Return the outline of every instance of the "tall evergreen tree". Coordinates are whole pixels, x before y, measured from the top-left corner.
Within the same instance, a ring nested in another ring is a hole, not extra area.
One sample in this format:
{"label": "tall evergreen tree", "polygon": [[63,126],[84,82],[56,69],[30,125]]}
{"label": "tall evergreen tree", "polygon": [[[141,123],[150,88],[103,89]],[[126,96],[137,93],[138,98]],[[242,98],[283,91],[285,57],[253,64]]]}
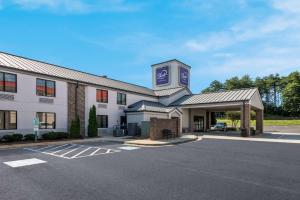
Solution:
{"label": "tall evergreen tree", "polygon": [[283,108],[286,112],[290,113],[291,116],[296,117],[300,117],[300,73],[298,72],[293,72],[295,73],[291,73],[288,77],[288,83],[283,91]]}
{"label": "tall evergreen tree", "polygon": [[202,91],[203,93],[208,92],[215,92],[220,91],[225,89],[224,84],[219,81],[215,80],[209,85],[209,87]]}
{"label": "tall evergreen tree", "polygon": [[96,108],[94,104],[90,109],[89,113],[89,117],[88,132],[88,136],[91,137],[96,137],[98,134],[97,125],[96,112]]}

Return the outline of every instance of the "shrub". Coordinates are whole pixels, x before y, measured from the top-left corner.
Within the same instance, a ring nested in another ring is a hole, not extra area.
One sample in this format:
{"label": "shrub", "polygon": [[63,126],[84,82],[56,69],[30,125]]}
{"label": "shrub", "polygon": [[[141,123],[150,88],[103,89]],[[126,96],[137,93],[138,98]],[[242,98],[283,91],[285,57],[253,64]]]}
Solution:
{"label": "shrub", "polygon": [[4,135],[1,140],[5,142],[13,142],[14,141],[14,137],[11,135]]}
{"label": "shrub", "polygon": [[49,133],[44,133],[42,136],[43,139],[48,140],[52,140],[63,139],[68,138],[68,133],[62,132],[47,132]]}
{"label": "shrub", "polygon": [[227,126],[226,131],[237,131],[237,128],[235,127],[228,127]]}
{"label": "shrub", "polygon": [[247,130],[245,128],[241,128],[241,136],[244,137],[248,137]]}
{"label": "shrub", "polygon": [[24,136],[24,140],[29,141],[34,141],[35,139],[35,134],[27,134],[25,135]]}
{"label": "shrub", "polygon": [[23,135],[21,134],[14,134],[12,135],[13,141],[22,141],[23,139]]}
{"label": "shrub", "polygon": [[78,115],[75,120],[72,120],[70,130],[70,137],[73,138],[79,138],[81,137],[80,132],[80,120]]}
{"label": "shrub", "polygon": [[88,136],[91,137],[96,137],[98,134],[97,124],[96,115],[96,108],[94,104],[90,109],[89,113],[89,117],[88,132]]}
{"label": "shrub", "polygon": [[67,139],[69,136],[69,134],[65,132],[56,132],[57,135],[57,139]]}

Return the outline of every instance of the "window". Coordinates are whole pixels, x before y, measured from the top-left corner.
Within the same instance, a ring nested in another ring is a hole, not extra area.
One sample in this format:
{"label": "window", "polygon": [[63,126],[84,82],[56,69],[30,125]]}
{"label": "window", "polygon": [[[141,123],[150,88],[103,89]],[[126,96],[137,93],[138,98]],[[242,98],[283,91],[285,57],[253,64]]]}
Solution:
{"label": "window", "polygon": [[117,93],[117,104],[122,105],[126,105],[126,94],[122,93]]}
{"label": "window", "polygon": [[17,91],[17,75],[13,74],[0,72],[0,91],[9,92],[11,92],[16,93]]}
{"label": "window", "polygon": [[104,103],[108,103],[108,91],[106,90],[97,89],[96,94],[96,101],[99,102]]}
{"label": "window", "polygon": [[38,118],[40,123],[39,128],[42,129],[55,129],[56,127],[56,114],[54,113],[42,112],[38,112],[37,114],[37,118]]}
{"label": "window", "polygon": [[17,129],[17,112],[15,111],[0,111],[0,130],[8,130]]}
{"label": "window", "polygon": [[36,82],[36,93],[39,97],[40,96],[55,97],[55,82],[53,81],[45,80],[41,79],[37,79]]}
{"label": "window", "polygon": [[97,120],[98,128],[108,128],[108,116],[106,115],[97,115]]}

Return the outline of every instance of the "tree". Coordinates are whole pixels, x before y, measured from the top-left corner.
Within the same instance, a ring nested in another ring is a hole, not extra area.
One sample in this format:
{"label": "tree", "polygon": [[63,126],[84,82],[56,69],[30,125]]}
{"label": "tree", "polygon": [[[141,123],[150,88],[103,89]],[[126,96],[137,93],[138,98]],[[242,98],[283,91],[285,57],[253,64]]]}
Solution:
{"label": "tree", "polygon": [[291,73],[288,77],[289,83],[288,83],[283,91],[283,108],[286,112],[290,113],[291,116],[295,117],[299,117],[300,115],[300,73],[298,72],[293,72],[295,73]]}
{"label": "tree", "polygon": [[238,77],[236,76],[232,78],[226,80],[224,86],[225,84],[225,88],[228,90],[232,90],[235,89],[242,88],[240,84],[240,81]]}
{"label": "tree", "polygon": [[249,75],[245,75],[238,81],[240,82],[239,85],[241,88],[250,88],[254,87],[254,83],[250,77]]}
{"label": "tree", "polygon": [[70,137],[73,138],[79,138],[81,137],[80,132],[80,120],[78,115],[77,115],[75,120],[72,120],[71,122],[70,133]]}
{"label": "tree", "polygon": [[209,85],[209,87],[203,90],[202,93],[209,92],[215,92],[220,91],[225,89],[224,84],[219,81],[215,80]]}
{"label": "tree", "polygon": [[88,136],[91,137],[96,137],[98,134],[97,126],[96,113],[96,108],[94,104],[90,109],[89,113],[89,117],[88,132]]}
{"label": "tree", "polygon": [[229,112],[227,112],[227,118],[231,120],[232,124],[233,127],[234,125],[235,129],[239,121],[241,116],[240,113],[241,112],[231,111]]}

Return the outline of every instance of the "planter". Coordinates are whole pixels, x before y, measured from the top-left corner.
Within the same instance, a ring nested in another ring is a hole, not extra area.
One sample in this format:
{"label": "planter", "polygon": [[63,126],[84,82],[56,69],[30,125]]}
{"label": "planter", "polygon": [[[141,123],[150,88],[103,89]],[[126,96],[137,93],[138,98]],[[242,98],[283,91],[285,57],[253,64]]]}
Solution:
{"label": "planter", "polygon": [[239,129],[241,130],[241,136],[244,137],[248,137],[249,136],[247,132],[247,129],[243,128]]}

